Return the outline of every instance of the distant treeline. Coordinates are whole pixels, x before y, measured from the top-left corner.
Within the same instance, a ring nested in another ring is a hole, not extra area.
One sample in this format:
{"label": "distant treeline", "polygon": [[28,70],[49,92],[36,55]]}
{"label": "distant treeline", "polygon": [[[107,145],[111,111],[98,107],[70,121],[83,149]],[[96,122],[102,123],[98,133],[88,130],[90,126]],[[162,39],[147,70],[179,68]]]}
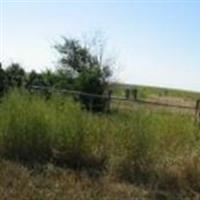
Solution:
{"label": "distant treeline", "polygon": [[48,70],[41,72],[35,72],[37,71],[33,70],[30,72],[26,72],[24,68],[19,64],[17,63],[13,63],[8,66],[3,68],[1,62],[0,65],[0,91],[1,95],[5,93],[8,89],[10,89],[14,87],[22,87],[27,88],[34,85],[39,86],[43,86],[54,87],[59,88],[74,89],[74,80],[67,75],[63,70],[58,70],[54,71]]}

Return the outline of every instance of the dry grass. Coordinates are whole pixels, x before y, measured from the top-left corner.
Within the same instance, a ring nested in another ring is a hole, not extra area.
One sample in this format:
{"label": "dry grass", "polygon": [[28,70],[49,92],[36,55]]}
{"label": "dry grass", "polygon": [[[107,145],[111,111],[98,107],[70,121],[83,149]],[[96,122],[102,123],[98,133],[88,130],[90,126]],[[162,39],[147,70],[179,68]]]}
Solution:
{"label": "dry grass", "polygon": [[[183,192],[173,193],[168,191],[140,185],[140,186],[126,182],[121,181],[105,174],[105,175],[98,178],[89,177],[86,171],[75,171],[56,167],[51,164],[46,165],[41,168],[35,169],[29,169],[18,163],[2,160],[0,163],[0,172],[1,176],[0,183],[0,200],[68,200],[66,199],[75,200],[145,200],[159,200],[163,199],[170,200],[200,200],[200,194],[194,192],[189,194]],[[175,181],[177,181],[177,174],[173,178],[172,174],[177,172],[171,173],[174,169],[168,169],[172,171],[168,174],[166,174],[166,181],[168,181],[168,185],[172,188],[176,185]]]}
{"label": "dry grass", "polygon": [[66,199],[75,200],[118,200],[147,199],[151,199],[151,195],[148,191],[141,187],[137,187],[130,184],[117,182],[108,177],[103,176],[99,179],[95,179],[88,177],[86,173],[82,172],[76,172],[59,168],[57,168],[52,165],[47,165],[45,169],[41,172],[35,172],[24,167],[17,163],[10,162],[6,161],[1,161],[0,166],[0,172],[1,176],[0,183],[0,192],[1,200],[68,200]]}

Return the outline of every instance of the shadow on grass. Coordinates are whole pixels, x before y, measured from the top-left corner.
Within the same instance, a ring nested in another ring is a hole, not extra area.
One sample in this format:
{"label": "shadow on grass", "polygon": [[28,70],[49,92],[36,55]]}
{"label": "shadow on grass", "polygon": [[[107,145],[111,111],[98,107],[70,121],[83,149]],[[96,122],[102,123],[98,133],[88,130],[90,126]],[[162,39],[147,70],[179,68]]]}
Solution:
{"label": "shadow on grass", "polygon": [[99,178],[103,174],[106,169],[107,157],[105,156],[98,157],[85,155],[83,153],[79,152],[68,153],[62,152],[55,150],[53,150],[50,155],[50,152],[47,157],[42,157],[38,156],[38,159],[31,159],[31,157],[28,159],[24,159],[16,156],[2,155],[1,154],[1,158],[19,163],[30,170],[35,174],[39,173],[43,173],[46,168],[47,164],[52,164],[53,166],[58,167],[64,169],[70,169],[76,171],[82,171],[86,172],[89,177],[94,178]]}

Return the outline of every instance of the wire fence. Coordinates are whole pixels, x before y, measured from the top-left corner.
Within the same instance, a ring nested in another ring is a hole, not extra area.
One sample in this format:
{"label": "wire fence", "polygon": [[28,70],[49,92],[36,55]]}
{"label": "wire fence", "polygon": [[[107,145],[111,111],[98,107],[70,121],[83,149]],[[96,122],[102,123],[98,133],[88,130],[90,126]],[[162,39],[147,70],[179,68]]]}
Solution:
{"label": "wire fence", "polygon": [[58,89],[50,87],[44,86],[40,86],[32,85],[34,86],[29,86],[28,90],[41,91],[52,93],[54,93],[55,92],[65,94],[69,94],[76,97],[87,97],[89,102],[89,110],[90,110],[94,109],[94,105],[95,107],[102,106],[97,104],[93,105],[93,100],[96,99],[102,99],[106,100],[107,104],[106,105],[106,111],[110,110],[115,104],[117,108],[118,107],[119,107],[120,102],[124,102],[121,107],[124,108],[130,109],[132,107],[133,103],[136,105],[142,105],[154,107],[160,107],[176,109],[181,110],[187,110],[193,113],[194,113],[195,117],[197,121],[200,121],[200,99],[195,102],[194,101],[194,106],[190,105],[185,105],[177,104],[162,102],[154,101],[146,99],[139,99],[137,96],[137,92],[138,92],[135,88],[132,92],[125,91],[125,96],[114,96],[112,95],[112,91],[108,91],[108,93],[102,95],[89,93],[80,91],[64,89]]}

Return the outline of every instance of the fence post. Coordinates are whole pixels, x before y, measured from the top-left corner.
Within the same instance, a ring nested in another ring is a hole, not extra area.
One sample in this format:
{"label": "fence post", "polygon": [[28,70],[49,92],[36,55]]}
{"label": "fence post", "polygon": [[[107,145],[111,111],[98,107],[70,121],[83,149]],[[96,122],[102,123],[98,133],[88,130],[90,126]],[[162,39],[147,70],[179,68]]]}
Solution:
{"label": "fence post", "polygon": [[132,90],[132,96],[134,101],[137,101],[138,97],[136,96],[138,96],[138,92],[137,88],[136,88]]}
{"label": "fence post", "polygon": [[130,98],[130,89],[127,88],[125,91],[125,98],[128,99]]}
{"label": "fence post", "polygon": [[195,113],[195,122],[199,124],[200,126],[200,100],[199,98],[196,102]]}
{"label": "fence post", "polygon": [[111,108],[111,100],[112,94],[112,90],[110,90],[109,89],[108,94],[107,107],[106,109],[108,113],[109,112]]}
{"label": "fence post", "polygon": [[93,110],[93,97],[90,96],[89,101],[89,111],[92,112]]}

